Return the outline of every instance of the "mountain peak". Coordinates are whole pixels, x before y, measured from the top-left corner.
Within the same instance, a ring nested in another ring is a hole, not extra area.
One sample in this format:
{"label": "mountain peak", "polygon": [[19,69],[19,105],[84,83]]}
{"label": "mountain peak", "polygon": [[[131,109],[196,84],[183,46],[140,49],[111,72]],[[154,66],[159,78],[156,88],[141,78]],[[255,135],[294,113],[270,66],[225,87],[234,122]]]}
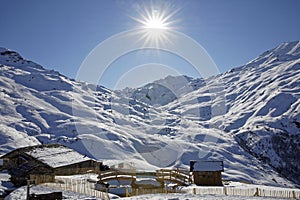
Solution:
{"label": "mountain peak", "polygon": [[29,61],[23,58],[20,54],[16,52],[6,48],[0,47],[0,63],[5,65],[19,67],[26,67],[38,69],[44,69],[42,66],[35,63],[31,61]]}
{"label": "mountain peak", "polygon": [[300,51],[300,41],[294,41],[290,42],[285,42],[280,45],[272,50],[275,54],[276,51],[277,55],[282,55],[286,54],[293,55],[297,55],[295,54],[299,55]]}
{"label": "mountain peak", "polygon": [[285,61],[294,60],[300,58],[300,41],[295,41],[291,42],[285,42],[283,43],[271,50],[267,51],[260,56],[261,57],[277,58],[275,59],[278,61]]}
{"label": "mountain peak", "polygon": [[254,68],[268,66],[270,67],[279,65],[281,63],[296,60],[300,58],[300,41],[293,41],[291,42],[285,42],[270,50],[266,51],[256,58],[252,60],[246,64],[240,67],[237,67],[230,70],[230,72],[244,70],[242,69],[247,68],[256,67]]}
{"label": "mountain peak", "polygon": [[8,51],[11,51],[9,49],[2,47],[0,47],[0,53]]}

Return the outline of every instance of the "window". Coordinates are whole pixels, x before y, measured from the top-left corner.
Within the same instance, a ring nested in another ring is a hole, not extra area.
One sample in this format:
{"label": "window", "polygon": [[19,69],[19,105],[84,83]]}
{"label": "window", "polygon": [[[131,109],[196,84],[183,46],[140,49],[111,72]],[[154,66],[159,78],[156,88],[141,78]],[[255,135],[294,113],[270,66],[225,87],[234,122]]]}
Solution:
{"label": "window", "polygon": [[200,175],[204,180],[206,176],[205,177],[205,172],[200,172]]}
{"label": "window", "polygon": [[207,178],[209,178],[209,179],[213,177],[213,173],[211,172],[207,172]]}
{"label": "window", "polygon": [[23,156],[19,156],[17,159],[17,165],[21,165],[28,162]]}

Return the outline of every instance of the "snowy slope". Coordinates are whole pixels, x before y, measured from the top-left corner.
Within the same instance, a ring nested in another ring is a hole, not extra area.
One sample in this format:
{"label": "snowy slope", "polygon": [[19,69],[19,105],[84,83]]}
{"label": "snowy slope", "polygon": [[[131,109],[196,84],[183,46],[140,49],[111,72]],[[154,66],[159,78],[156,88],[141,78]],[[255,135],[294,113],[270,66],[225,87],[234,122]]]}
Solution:
{"label": "snowy slope", "polygon": [[279,172],[295,182],[300,183],[298,174],[299,152],[299,94],[299,42],[284,44],[262,55],[246,65],[209,79],[194,79],[187,77],[168,77],[137,89],[129,89],[121,91],[111,91],[105,88],[69,79],[55,71],[47,70],[35,63],[25,60],[17,53],[4,48],[0,48],[0,106],[1,110],[0,121],[0,155],[18,147],[43,143],[61,143],[75,149],[81,153],[111,164],[122,162],[133,162],[139,169],[154,169],[162,167],[188,167],[190,159],[223,159],[225,166],[224,179],[236,180],[267,185],[292,185],[288,180],[277,173]]}
{"label": "snowy slope", "polygon": [[[242,148],[263,162],[267,163],[273,167],[284,176],[298,183],[300,182],[300,159],[298,155],[300,154],[300,114],[299,116],[300,105],[300,42],[296,42],[284,43],[277,47],[264,53],[252,61],[241,67],[232,69],[228,72],[206,80],[204,85],[202,79],[198,79],[198,84],[189,80],[189,85],[193,86],[194,90],[181,96],[175,101],[170,102],[166,107],[171,112],[179,112],[186,117],[200,121],[198,123],[205,127],[217,127],[235,138]],[[223,98],[224,94],[226,102],[222,111],[226,110],[224,115],[214,115],[214,111],[213,107],[216,96]],[[166,78],[163,83],[171,79]]]}
{"label": "snowy slope", "polygon": [[227,105],[229,109],[225,116],[223,123],[224,130],[234,135],[237,139],[242,147],[256,157],[274,167],[285,176],[299,183],[300,181],[300,160],[299,156],[300,152],[300,97],[300,42],[293,42],[289,43],[285,43],[270,51],[266,52],[256,59],[250,62],[244,66],[233,70],[221,76],[226,84]]}

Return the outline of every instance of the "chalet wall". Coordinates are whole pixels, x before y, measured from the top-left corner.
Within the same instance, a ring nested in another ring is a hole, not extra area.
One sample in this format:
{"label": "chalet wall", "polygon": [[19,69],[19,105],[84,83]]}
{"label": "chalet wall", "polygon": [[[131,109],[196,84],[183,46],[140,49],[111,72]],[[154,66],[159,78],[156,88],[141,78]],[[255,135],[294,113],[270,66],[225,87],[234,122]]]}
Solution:
{"label": "chalet wall", "polygon": [[[43,183],[43,180],[51,180],[51,182],[53,182],[55,177],[53,171],[53,169],[42,166],[40,166],[28,171],[22,171],[22,169],[18,168],[14,169],[10,172],[11,176],[11,181],[15,184],[13,185],[20,186],[25,185],[27,184],[27,180],[31,180],[34,181],[36,176],[38,178],[37,182],[42,183]],[[52,177],[53,177],[53,179],[49,178]]]}
{"label": "chalet wall", "polygon": [[10,179],[12,183],[16,186],[22,186],[27,184],[27,177],[13,176],[12,175]]}
{"label": "chalet wall", "polygon": [[2,157],[3,161],[3,169],[10,169],[15,168],[26,162],[33,161],[34,161],[34,159],[26,154],[20,151],[15,151]]}
{"label": "chalet wall", "polygon": [[221,171],[211,172],[202,172],[194,171],[193,173],[194,179],[194,183],[199,186],[222,186],[222,180]]}
{"label": "chalet wall", "polygon": [[99,173],[100,169],[100,167],[102,164],[102,163],[94,161],[95,160],[89,160],[80,163],[76,163],[71,165],[59,167],[54,169],[55,176],[56,175],[70,175],[87,173],[88,172]]}
{"label": "chalet wall", "polygon": [[46,183],[55,182],[55,178],[54,174],[30,174],[29,176],[32,181],[34,180],[37,185],[42,183]]}

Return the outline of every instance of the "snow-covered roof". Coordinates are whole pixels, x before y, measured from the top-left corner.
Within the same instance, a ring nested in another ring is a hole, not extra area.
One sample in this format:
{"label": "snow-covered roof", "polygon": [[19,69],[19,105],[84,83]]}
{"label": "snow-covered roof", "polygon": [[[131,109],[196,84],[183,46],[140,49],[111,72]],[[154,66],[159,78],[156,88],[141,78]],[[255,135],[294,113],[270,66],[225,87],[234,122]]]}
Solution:
{"label": "snow-covered roof", "polygon": [[223,161],[193,161],[191,167],[192,168],[191,171],[201,171],[199,172],[204,171],[224,171]]}
{"label": "snow-covered roof", "polygon": [[91,160],[90,158],[83,155],[79,153],[74,150],[64,146],[38,146],[36,147],[28,149],[30,150],[25,151],[25,153],[50,166],[51,167],[55,168],[59,167],[73,164],[89,160]]}

